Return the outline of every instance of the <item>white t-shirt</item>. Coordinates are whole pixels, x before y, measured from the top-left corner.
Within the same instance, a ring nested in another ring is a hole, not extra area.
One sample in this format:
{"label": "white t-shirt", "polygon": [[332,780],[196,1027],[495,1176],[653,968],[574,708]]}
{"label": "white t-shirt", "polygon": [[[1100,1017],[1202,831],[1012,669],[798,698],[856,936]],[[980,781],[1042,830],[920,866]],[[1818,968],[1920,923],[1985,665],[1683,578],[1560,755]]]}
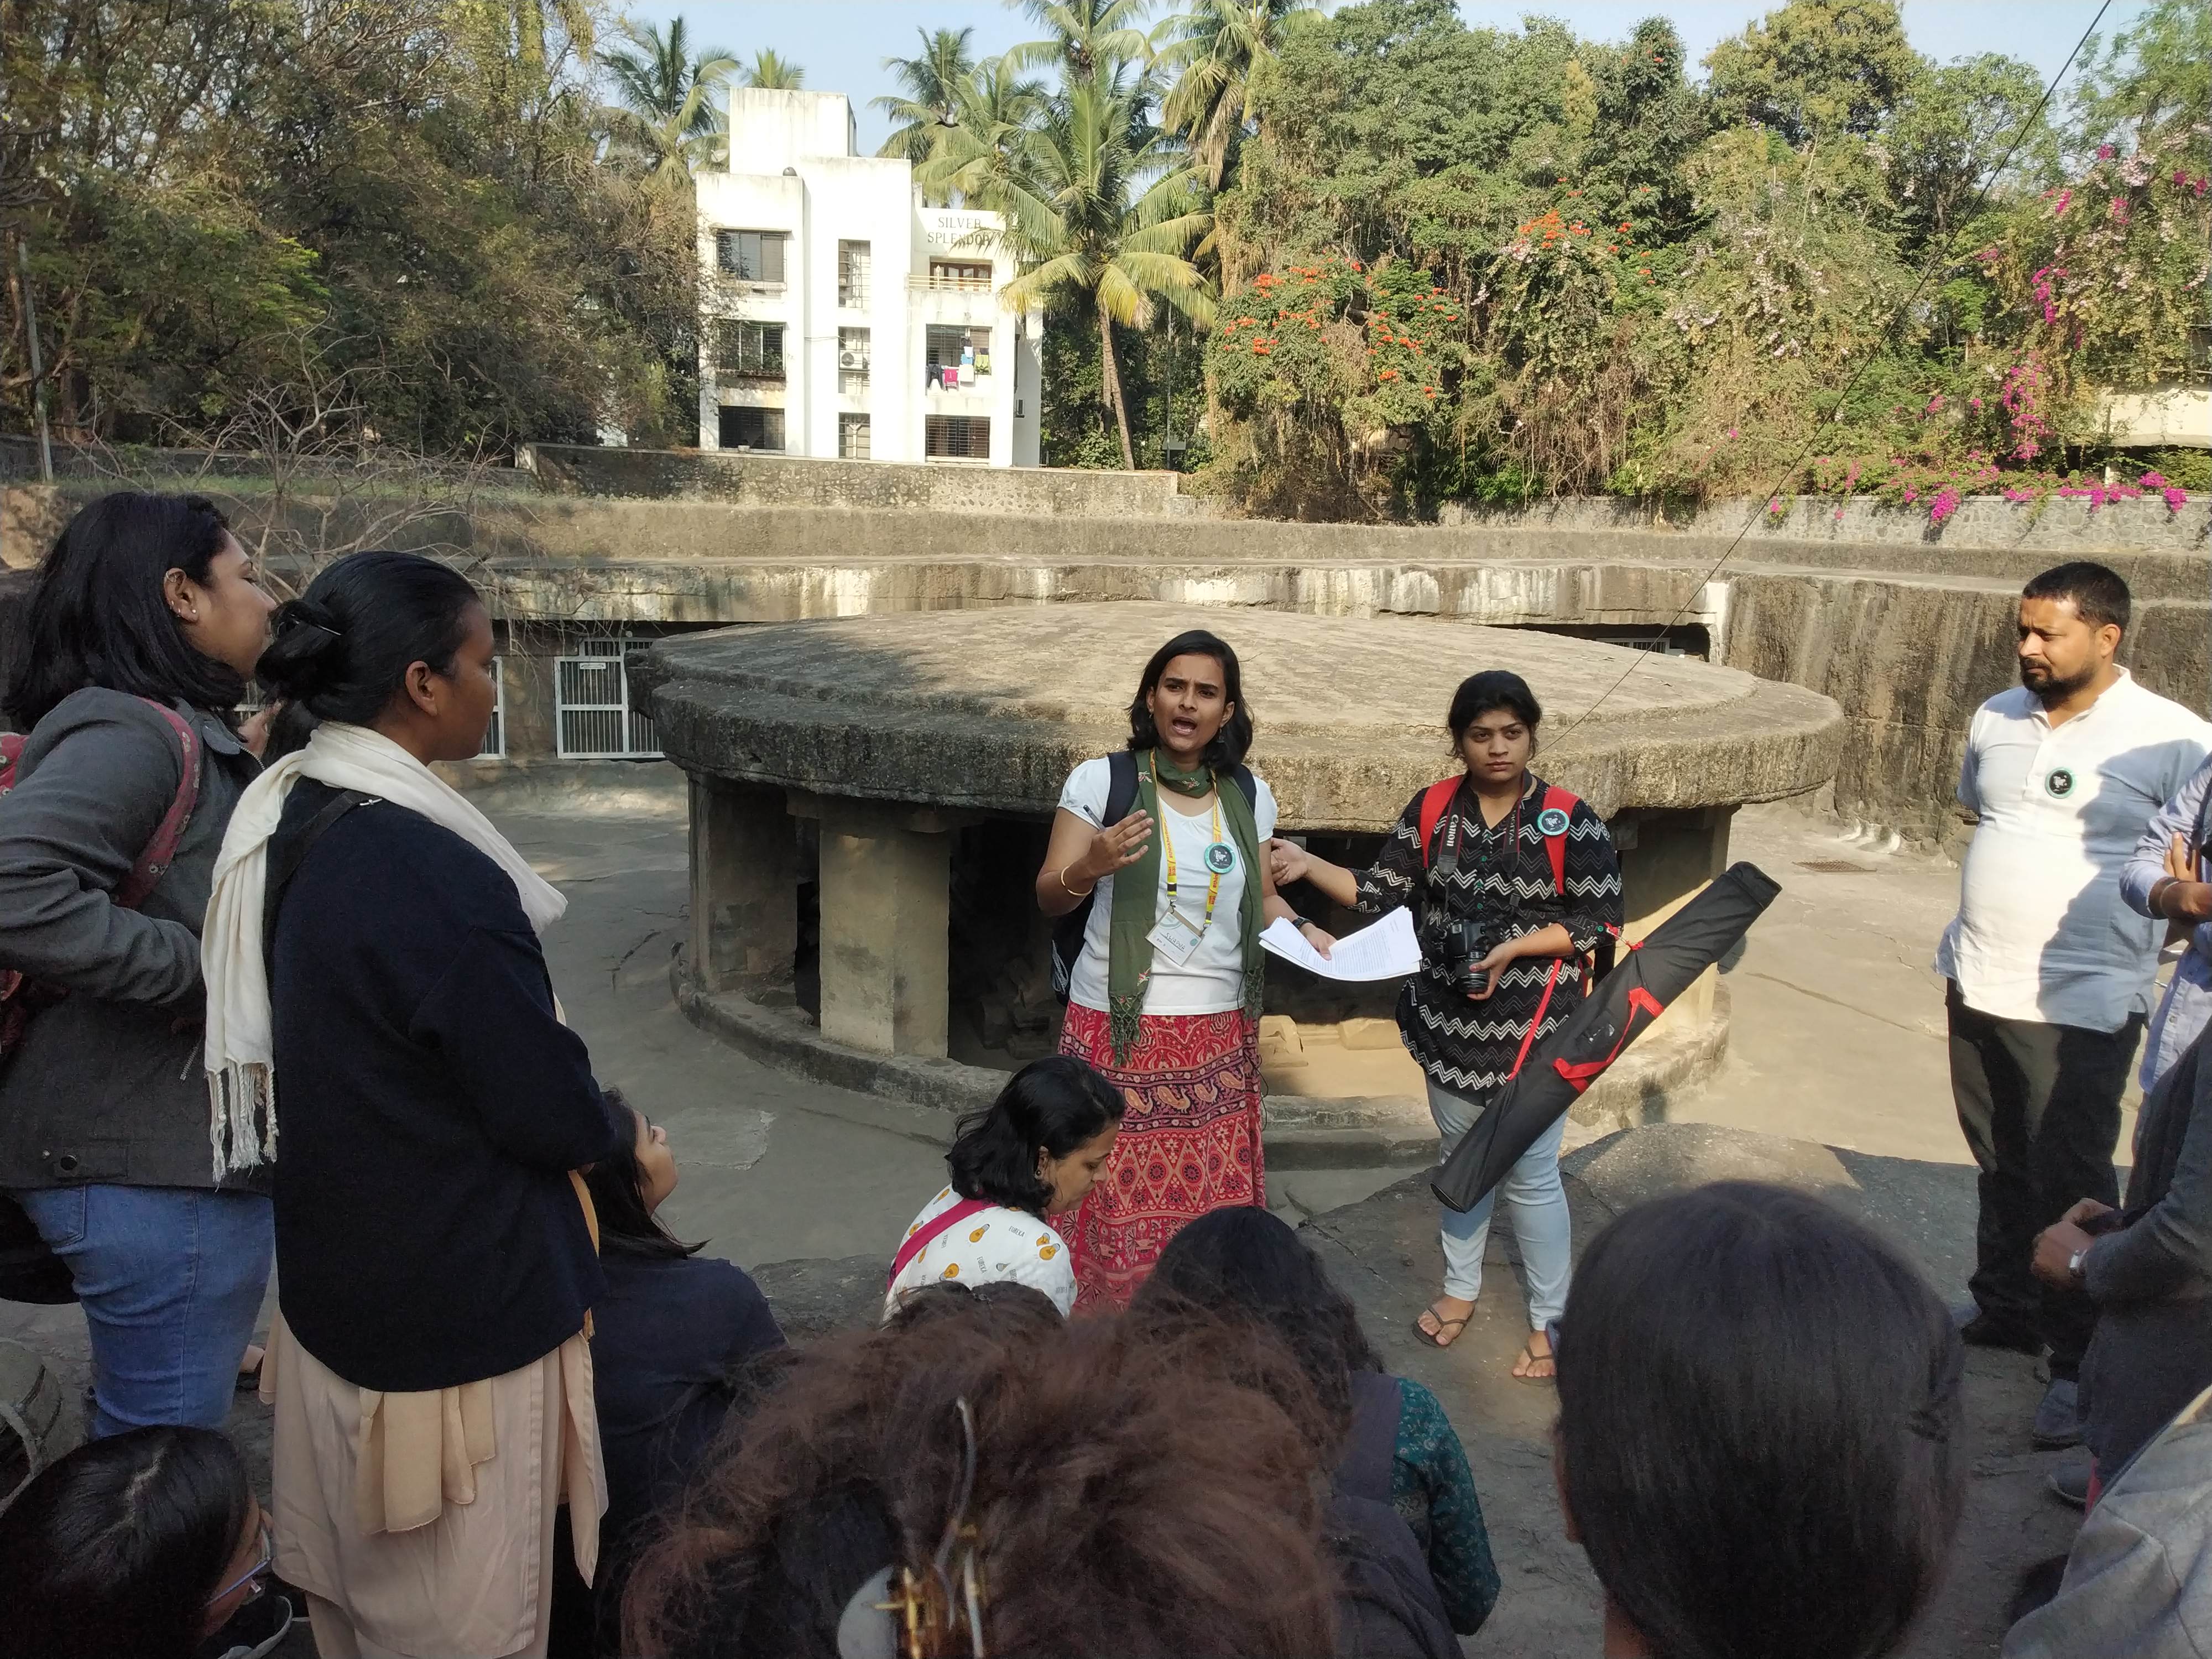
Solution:
{"label": "white t-shirt", "polygon": [[2088,708],[2053,729],[2039,698],[2023,686],[1993,696],[1972,716],[1958,798],[1981,817],[1963,862],[1960,909],[1939,944],[1934,969],[1958,983],[1966,1006],[1993,1017],[2117,1031],[2131,1013],[2148,1012],[2163,927],[2126,906],[2118,879],[2149,820],[2185,784],[2212,746],[2212,726],[2181,705],[2143,689],[2125,672]]}
{"label": "white t-shirt", "polygon": [[[1220,813],[1220,840],[1230,848],[1234,863],[1222,873],[1212,921],[1192,955],[1179,966],[1156,951],[1143,1012],[1163,1017],[1228,1012],[1243,1006],[1243,989],[1241,908],[1248,871],[1228,830],[1225,810]],[[1215,839],[1216,809],[1209,805],[1194,815],[1179,810],[1180,797],[1163,789],[1156,835],[1171,836],[1177,866],[1177,908],[1194,926],[1204,919],[1210,878],[1205,855]],[[1109,876],[1098,882],[1081,953],[1072,975],[1070,1001],[1097,1012],[1109,1009],[1108,954],[1115,878]],[[1110,785],[1110,760],[1103,757],[1078,764],[1066,781],[1059,805],[1101,829]],[[1268,784],[1256,777],[1254,813],[1258,838],[1262,844],[1273,834],[1279,811]],[[1154,916],[1164,914],[1167,901],[1167,861],[1163,847]]]}
{"label": "white t-shirt", "polygon": [[[889,1285],[883,1316],[888,1320],[906,1292],[941,1280],[969,1285],[1010,1281],[1029,1285],[1050,1297],[1064,1317],[1073,1311],[1078,1288],[1066,1242],[1048,1223],[1024,1212],[994,1205],[941,1231],[906,1264]],[[924,1207],[902,1237],[902,1243],[950,1207],[963,1201],[948,1183]]]}

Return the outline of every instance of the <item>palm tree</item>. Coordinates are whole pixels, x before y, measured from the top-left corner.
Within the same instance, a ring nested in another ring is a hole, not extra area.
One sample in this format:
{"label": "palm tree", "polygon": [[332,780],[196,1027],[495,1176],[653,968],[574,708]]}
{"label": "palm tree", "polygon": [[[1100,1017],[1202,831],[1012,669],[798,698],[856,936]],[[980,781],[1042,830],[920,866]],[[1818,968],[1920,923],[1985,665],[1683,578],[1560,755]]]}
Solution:
{"label": "palm tree", "polygon": [[678,16],[670,21],[665,34],[627,19],[618,25],[629,46],[600,54],[599,61],[612,78],[618,105],[602,112],[614,142],[644,158],[649,176],[665,185],[685,180],[699,167],[720,165],[726,158],[726,117],[713,96],[738,68],[738,60],[726,51],[710,49],[691,57],[684,18]]}
{"label": "palm tree", "polygon": [[744,70],[740,83],[748,88],[764,89],[798,90],[802,88],[805,72],[801,66],[782,58],[772,49],[763,48],[757,52],[752,63]]}
{"label": "palm tree", "polygon": [[954,123],[961,89],[975,68],[970,47],[973,28],[917,30],[922,50],[915,58],[886,57],[882,66],[893,71],[903,95],[878,96],[872,104],[898,125],[877,154],[883,157],[903,156],[918,165],[927,160],[933,146],[937,130]]}
{"label": "palm tree", "polygon": [[1185,134],[1206,170],[1210,185],[1218,190],[1237,137],[1253,118],[1253,76],[1261,63],[1276,56],[1299,14],[1318,15],[1319,0],[1199,0],[1195,10],[1166,19],[1152,36],[1158,68],[1176,78],[1162,110],[1166,125]]}
{"label": "palm tree", "polygon": [[1070,83],[1090,82],[1100,67],[1145,60],[1148,46],[1139,25],[1153,0],[1009,0],[1048,31],[1048,38],[1016,46],[1006,56],[1019,68],[1045,67],[1056,64],[1065,66]]}
{"label": "palm tree", "polygon": [[1202,184],[1187,156],[1142,118],[1147,83],[1125,64],[1101,64],[1087,79],[1073,78],[1030,120],[987,132],[962,123],[946,129],[923,173],[926,185],[961,192],[965,200],[1002,215],[1008,242],[1023,269],[1004,293],[1007,305],[1020,313],[1057,307],[1087,310],[1095,317],[1101,341],[1103,401],[1116,422],[1124,466],[1134,470],[1135,459],[1113,333],[1114,326],[1146,328],[1161,302],[1203,324],[1212,311],[1204,277],[1186,253],[1212,227]]}

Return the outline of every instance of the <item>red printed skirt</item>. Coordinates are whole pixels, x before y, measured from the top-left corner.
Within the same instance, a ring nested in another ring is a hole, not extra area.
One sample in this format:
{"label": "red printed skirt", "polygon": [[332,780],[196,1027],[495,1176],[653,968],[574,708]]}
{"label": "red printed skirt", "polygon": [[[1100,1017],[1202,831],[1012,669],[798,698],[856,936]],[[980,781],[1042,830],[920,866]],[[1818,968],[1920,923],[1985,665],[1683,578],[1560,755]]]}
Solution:
{"label": "red printed skirt", "polygon": [[1123,1091],[1127,1105],[1115,1151],[1082,1205],[1052,1222],[1068,1242],[1078,1284],[1077,1310],[1124,1307],[1174,1235],[1187,1223],[1220,1207],[1265,1206],[1257,1026],[1240,1011],[1206,1015],[1142,1017],[1137,1044],[1123,1066],[1113,1062],[1107,1013],[1069,1004],[1060,1051],[1088,1061]]}

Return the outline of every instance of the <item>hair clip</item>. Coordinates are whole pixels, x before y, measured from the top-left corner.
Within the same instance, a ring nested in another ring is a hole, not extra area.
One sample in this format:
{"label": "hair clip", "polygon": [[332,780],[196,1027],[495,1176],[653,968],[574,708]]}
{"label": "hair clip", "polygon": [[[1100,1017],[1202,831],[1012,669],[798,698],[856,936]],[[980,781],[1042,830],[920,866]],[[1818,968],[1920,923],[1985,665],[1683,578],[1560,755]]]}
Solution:
{"label": "hair clip", "polygon": [[984,1640],[984,1586],[978,1556],[979,1530],[966,1518],[976,1474],[977,1454],[973,1413],[967,1399],[955,1401],[964,1437],[961,1481],[942,1539],[928,1567],[920,1573],[896,1564],[885,1566],[864,1582],[845,1606],[836,1631],[839,1659],[989,1659]]}

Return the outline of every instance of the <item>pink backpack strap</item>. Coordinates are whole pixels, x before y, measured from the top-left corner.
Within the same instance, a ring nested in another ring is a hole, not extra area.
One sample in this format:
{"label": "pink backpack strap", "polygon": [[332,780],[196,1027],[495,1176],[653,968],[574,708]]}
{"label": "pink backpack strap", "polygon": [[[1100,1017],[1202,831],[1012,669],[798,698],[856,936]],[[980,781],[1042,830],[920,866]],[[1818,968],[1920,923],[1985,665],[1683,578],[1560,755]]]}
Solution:
{"label": "pink backpack strap", "polygon": [[203,741],[191,723],[168,707],[149,698],[140,699],[162,716],[177,738],[182,753],[182,772],[177,793],[148,844],[114,893],[114,902],[128,908],[137,908],[151,892],[173,861],[197,803],[200,785]]}
{"label": "pink backpack strap", "polygon": [[941,1234],[977,1213],[994,1206],[987,1200],[969,1199],[956,1204],[911,1233],[901,1244],[893,1260],[886,1285],[894,1283],[907,1266]]}

